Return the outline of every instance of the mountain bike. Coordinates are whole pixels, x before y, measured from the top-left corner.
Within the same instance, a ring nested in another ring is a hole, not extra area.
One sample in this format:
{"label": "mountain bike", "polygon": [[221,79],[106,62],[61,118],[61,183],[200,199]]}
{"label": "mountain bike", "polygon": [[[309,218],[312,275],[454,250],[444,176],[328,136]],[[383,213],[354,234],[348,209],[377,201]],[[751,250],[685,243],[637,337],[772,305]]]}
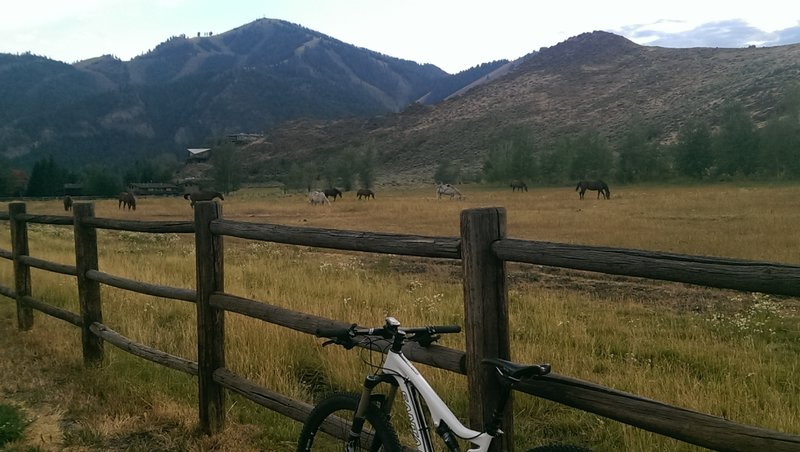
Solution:
{"label": "mountain bike", "polygon": [[[471,444],[470,452],[486,452],[493,440],[503,433],[500,429],[504,409],[514,385],[520,381],[545,375],[550,372],[550,364],[522,365],[501,359],[488,359],[483,362],[494,367],[502,389],[500,399],[491,420],[483,432],[476,431],[463,425],[415,367],[402,353],[402,346],[411,341],[427,347],[445,334],[461,332],[458,325],[401,328],[399,320],[388,316],[383,327],[373,328],[360,328],[356,325],[346,328],[317,330],[315,335],[329,339],[322,346],[334,344],[350,349],[359,344],[365,345],[370,349],[380,349],[386,354],[376,371],[366,376],[361,393],[334,393],[317,403],[305,422],[298,441],[297,452],[324,451],[371,451],[398,452],[403,450],[434,451],[433,439],[424,409],[426,408],[435,431],[449,452],[461,451],[458,439]],[[402,446],[391,420],[390,414],[398,388],[404,402],[415,447],[410,449]],[[554,444],[530,449],[537,452],[554,451],[589,451],[583,448],[570,445]],[[388,388],[385,394],[374,391],[382,383]]]}

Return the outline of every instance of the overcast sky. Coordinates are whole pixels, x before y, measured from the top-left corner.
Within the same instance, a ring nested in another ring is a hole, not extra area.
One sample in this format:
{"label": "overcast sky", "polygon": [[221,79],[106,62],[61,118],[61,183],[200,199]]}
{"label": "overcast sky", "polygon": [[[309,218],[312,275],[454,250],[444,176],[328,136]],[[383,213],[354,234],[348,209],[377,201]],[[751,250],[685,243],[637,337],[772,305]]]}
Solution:
{"label": "overcast sky", "polygon": [[795,0],[726,1],[676,0],[661,2],[623,1],[558,1],[538,2],[530,0],[231,0],[9,0],[3,5],[0,17],[0,53],[31,53],[70,63],[109,53],[125,60],[147,52],[171,36],[185,34],[190,37],[209,32],[218,34],[261,18],[283,19],[328,35],[342,41],[395,57],[436,65],[452,74],[492,60],[517,58],[542,47],[549,47],[581,33],[602,30],[622,35],[640,44],[674,47],[738,47],[800,43],[800,3]]}

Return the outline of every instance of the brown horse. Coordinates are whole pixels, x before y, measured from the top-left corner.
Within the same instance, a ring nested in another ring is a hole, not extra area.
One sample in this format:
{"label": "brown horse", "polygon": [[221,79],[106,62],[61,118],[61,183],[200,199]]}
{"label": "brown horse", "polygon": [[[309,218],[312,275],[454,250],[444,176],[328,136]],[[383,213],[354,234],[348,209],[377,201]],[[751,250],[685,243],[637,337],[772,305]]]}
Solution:
{"label": "brown horse", "polygon": [[366,189],[359,189],[357,192],[357,198],[362,200],[362,196],[365,199],[369,199],[370,197],[373,199],[375,198],[374,193],[372,190]]}
{"label": "brown horse", "polygon": [[332,197],[334,201],[335,201],[337,197],[342,198],[342,192],[336,188],[332,187],[330,188],[322,190],[326,197],[330,198]]}
{"label": "brown horse", "polygon": [[190,204],[192,208],[194,207],[196,202],[203,201],[210,201],[215,198],[219,198],[220,200],[224,200],[223,196],[220,192],[212,191],[198,191],[184,194],[184,199],[190,200]]}
{"label": "brown horse", "polygon": [[128,192],[121,192],[118,197],[118,208],[125,208],[125,207],[129,210],[136,210],[136,198],[132,193]]}
{"label": "brown horse", "polygon": [[70,211],[72,208],[73,203],[73,199],[69,195],[65,195],[63,199],[63,204],[65,212],[66,211]]}
{"label": "brown horse", "polygon": [[601,195],[606,199],[610,199],[610,191],[607,184],[601,180],[593,181],[582,181],[584,180],[578,182],[575,190],[580,191],[579,194],[580,199],[584,199],[584,193],[588,190],[595,190],[599,192],[597,198],[599,199]]}
{"label": "brown horse", "polygon": [[512,192],[516,192],[518,190],[527,192],[528,190],[526,183],[520,180],[515,180],[510,183],[510,187],[512,188]]}

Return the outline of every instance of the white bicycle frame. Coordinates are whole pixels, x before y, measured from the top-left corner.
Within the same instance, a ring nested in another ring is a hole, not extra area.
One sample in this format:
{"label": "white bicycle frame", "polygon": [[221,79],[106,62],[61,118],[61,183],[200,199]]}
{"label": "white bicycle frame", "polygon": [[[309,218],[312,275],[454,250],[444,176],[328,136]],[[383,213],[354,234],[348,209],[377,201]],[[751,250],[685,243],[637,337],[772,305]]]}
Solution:
{"label": "white bicycle frame", "polygon": [[429,411],[435,428],[443,421],[458,438],[470,442],[477,447],[466,452],[483,452],[487,451],[494,437],[488,433],[475,431],[463,425],[410,361],[403,354],[388,350],[383,365],[383,374],[394,377],[397,382],[403,398],[411,425],[412,432],[419,452],[433,452],[430,431],[423,428],[425,423],[423,410],[418,398],[423,399]]}

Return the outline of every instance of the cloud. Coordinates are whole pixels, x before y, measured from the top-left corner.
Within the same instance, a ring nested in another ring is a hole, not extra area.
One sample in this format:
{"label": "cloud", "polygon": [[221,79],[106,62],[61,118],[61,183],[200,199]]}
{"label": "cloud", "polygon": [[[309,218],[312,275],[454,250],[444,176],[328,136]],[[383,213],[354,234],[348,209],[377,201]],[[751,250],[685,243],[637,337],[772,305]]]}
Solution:
{"label": "cloud", "polygon": [[767,45],[784,45],[800,43],[800,23],[796,26],[788,28],[775,32],[776,39]]}
{"label": "cloud", "polygon": [[651,24],[643,24],[624,27],[616,32],[640,44],[673,48],[708,47],[733,48],[746,47],[750,45],[771,46],[795,43],[800,42],[800,25],[777,31],[765,31],[753,26],[741,19],[731,19],[722,21],[708,22],[687,30],[678,30],[683,23],[675,21],[661,21]]}

